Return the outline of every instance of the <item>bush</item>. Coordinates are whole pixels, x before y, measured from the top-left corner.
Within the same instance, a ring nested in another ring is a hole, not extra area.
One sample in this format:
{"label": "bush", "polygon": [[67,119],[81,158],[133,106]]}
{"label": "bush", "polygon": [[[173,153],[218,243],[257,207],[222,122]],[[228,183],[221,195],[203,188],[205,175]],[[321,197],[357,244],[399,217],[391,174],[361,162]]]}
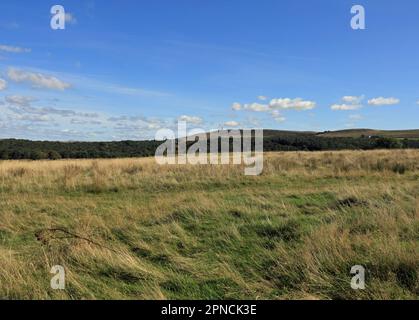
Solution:
{"label": "bush", "polygon": [[397,163],[393,165],[392,170],[395,173],[400,174],[404,174],[406,171],[407,170],[406,165],[399,163]]}
{"label": "bush", "polygon": [[49,156],[46,153],[38,150],[37,150],[33,152],[31,152],[29,156],[31,160],[38,160],[45,159]]}
{"label": "bush", "polygon": [[58,152],[54,151],[50,151],[48,154],[48,159],[53,160],[58,160],[62,158],[60,154]]}

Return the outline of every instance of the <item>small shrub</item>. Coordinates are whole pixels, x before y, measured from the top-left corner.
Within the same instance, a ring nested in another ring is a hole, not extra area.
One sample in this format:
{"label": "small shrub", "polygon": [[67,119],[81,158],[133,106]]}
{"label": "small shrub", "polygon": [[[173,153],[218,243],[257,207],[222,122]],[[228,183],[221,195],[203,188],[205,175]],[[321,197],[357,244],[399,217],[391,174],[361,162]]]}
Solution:
{"label": "small shrub", "polygon": [[398,282],[400,286],[404,287],[410,290],[414,290],[415,288],[418,284],[418,280],[417,271],[415,267],[409,264],[405,263],[400,263],[396,270],[396,274],[397,282]]}
{"label": "small shrub", "polygon": [[362,206],[367,204],[366,202],[355,197],[347,197],[347,198],[340,200],[337,201],[337,207],[349,207]]}
{"label": "small shrub", "polygon": [[62,158],[60,154],[58,152],[54,151],[50,151],[49,153],[48,151],[48,159],[51,160],[58,160]]}
{"label": "small shrub", "polygon": [[406,165],[399,163],[397,163],[392,166],[392,170],[394,173],[401,174],[401,175],[405,174],[405,173],[407,169]]}

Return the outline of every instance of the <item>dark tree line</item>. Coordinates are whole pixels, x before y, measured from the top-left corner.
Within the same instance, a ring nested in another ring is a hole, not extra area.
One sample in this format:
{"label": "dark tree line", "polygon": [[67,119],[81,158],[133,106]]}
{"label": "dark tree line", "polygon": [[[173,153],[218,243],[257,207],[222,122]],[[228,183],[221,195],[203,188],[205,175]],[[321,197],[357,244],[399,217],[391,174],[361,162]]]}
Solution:
{"label": "dark tree line", "polygon": [[319,151],[342,150],[361,150],[384,149],[419,148],[419,140],[398,139],[383,137],[372,137],[374,138],[364,137],[355,138],[349,137],[321,137],[314,135],[293,135],[289,136],[266,138],[264,142],[264,151]]}
{"label": "dark tree line", "polygon": [[[55,160],[60,159],[106,158],[146,157],[154,156],[156,148],[163,142],[155,141],[130,141],[108,142],[63,142],[35,141],[11,139],[0,140],[0,159],[30,159],[34,160],[45,159]],[[288,134],[282,133],[277,136],[267,136],[264,140],[264,151],[311,151],[334,150],[361,150],[386,149],[419,148],[419,140],[397,139],[381,137],[361,137],[357,138],[327,137],[321,137],[314,134]],[[188,143],[189,146],[194,143]]]}
{"label": "dark tree line", "polygon": [[162,142],[152,141],[131,141],[109,142],[60,142],[38,141],[7,139],[9,140],[0,140],[0,159],[30,159],[34,160],[45,159],[52,159],[50,160],[62,159],[104,158],[139,157],[145,157],[154,155],[156,148]]}

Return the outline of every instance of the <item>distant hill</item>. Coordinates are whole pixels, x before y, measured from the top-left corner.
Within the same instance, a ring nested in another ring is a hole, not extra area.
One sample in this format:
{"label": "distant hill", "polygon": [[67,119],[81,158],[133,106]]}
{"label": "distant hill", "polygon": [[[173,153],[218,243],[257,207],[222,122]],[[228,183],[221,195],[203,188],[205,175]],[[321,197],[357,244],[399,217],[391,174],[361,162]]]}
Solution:
{"label": "distant hill", "polygon": [[267,137],[293,136],[307,136],[314,135],[312,136],[335,138],[335,137],[348,138],[375,137],[384,137],[400,139],[419,139],[419,129],[409,130],[386,130],[364,129],[346,129],[348,130],[328,131],[321,132],[305,131],[294,131],[272,130],[264,130],[264,136]]}
{"label": "distant hill", "polygon": [[[335,150],[361,150],[384,149],[419,148],[419,130],[407,130],[389,131],[366,129],[353,129],[337,131],[315,132],[284,131],[276,130],[264,130],[264,151],[312,151]],[[68,142],[46,141],[34,141],[13,139],[0,140],[0,160],[15,159],[36,159],[87,158],[112,158],[135,157],[146,157],[153,156],[157,147],[162,143],[158,141],[125,141],[103,142]],[[189,145],[194,144],[190,141]]]}
{"label": "distant hill", "polygon": [[345,130],[325,132],[317,133],[318,136],[327,137],[349,137],[358,138],[364,136],[368,137],[375,136],[394,138],[401,139],[419,139],[419,130],[387,130],[389,131],[384,130],[362,129],[348,129],[350,130]]}

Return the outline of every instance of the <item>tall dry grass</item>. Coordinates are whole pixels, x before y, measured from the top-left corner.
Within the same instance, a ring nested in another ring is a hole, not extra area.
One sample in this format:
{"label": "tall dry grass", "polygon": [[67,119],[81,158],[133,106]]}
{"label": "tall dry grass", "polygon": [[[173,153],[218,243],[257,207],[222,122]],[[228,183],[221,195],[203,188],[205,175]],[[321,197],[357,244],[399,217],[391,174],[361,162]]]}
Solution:
{"label": "tall dry grass", "polygon": [[[244,177],[244,166],[159,166],[151,159],[29,161],[0,161],[0,299],[199,299],[203,298],[296,299],[413,299],[418,298],[419,234],[419,151],[393,151],[367,151],[273,153],[265,155],[263,175],[256,177]],[[350,267],[356,264],[364,265],[367,270],[367,288],[361,292],[350,289]],[[63,292],[50,289],[50,267],[63,264],[67,272],[67,287]]]}

